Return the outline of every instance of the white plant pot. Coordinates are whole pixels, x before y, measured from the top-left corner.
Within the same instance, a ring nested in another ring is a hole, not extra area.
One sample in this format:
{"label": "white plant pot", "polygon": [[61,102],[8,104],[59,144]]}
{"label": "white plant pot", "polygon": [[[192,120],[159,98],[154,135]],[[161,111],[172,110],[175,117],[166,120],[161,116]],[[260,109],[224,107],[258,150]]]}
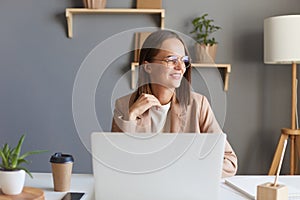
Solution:
{"label": "white plant pot", "polygon": [[7,195],[17,195],[21,193],[23,189],[25,180],[25,171],[23,170],[19,170],[17,171],[0,171],[1,188],[3,193]]}

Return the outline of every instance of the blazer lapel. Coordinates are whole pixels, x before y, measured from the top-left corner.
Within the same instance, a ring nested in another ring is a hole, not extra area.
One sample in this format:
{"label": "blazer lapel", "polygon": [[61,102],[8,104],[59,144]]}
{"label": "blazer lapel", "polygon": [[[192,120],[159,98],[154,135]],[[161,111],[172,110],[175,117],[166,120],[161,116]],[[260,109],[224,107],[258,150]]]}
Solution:
{"label": "blazer lapel", "polygon": [[186,123],[186,109],[185,109],[182,107],[180,105],[176,100],[176,96],[174,93],[172,100],[170,112],[171,116],[170,131],[170,132],[175,133],[177,133],[184,132],[184,128]]}

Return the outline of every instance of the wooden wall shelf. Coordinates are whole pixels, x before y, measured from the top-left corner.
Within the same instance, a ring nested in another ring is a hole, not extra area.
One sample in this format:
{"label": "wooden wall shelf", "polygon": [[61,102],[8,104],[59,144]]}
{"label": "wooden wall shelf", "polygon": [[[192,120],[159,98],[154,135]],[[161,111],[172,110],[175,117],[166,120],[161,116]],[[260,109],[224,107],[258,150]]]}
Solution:
{"label": "wooden wall shelf", "polygon": [[111,8],[103,9],[95,9],[77,8],[66,8],[65,14],[66,14],[68,30],[68,37],[71,38],[73,37],[73,15],[76,14],[159,14],[161,18],[161,22],[160,26],[163,30],[164,26],[165,10],[163,9],[119,9],[121,8],[115,9],[109,9]]}
{"label": "wooden wall shelf", "polygon": [[[225,70],[224,73],[224,91],[228,91],[229,80],[229,76],[231,71],[231,65],[229,64],[206,64],[196,63],[192,63],[192,67],[209,68],[216,68],[214,67],[220,68]],[[138,63],[136,62],[132,62],[131,65],[131,88],[134,89],[136,88],[136,78],[135,80],[136,75],[135,68],[138,67]]]}

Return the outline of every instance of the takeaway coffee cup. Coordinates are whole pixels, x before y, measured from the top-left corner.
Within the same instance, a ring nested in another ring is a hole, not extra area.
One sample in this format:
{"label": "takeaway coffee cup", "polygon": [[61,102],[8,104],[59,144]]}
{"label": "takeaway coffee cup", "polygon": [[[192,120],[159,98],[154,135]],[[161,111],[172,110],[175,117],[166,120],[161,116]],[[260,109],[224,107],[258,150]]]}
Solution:
{"label": "takeaway coffee cup", "polygon": [[72,173],[72,169],[74,160],[72,155],[59,153],[54,153],[56,154],[52,155],[50,160],[52,169],[52,174],[54,186],[54,191],[61,191],[59,192],[69,191],[70,189],[71,177]]}

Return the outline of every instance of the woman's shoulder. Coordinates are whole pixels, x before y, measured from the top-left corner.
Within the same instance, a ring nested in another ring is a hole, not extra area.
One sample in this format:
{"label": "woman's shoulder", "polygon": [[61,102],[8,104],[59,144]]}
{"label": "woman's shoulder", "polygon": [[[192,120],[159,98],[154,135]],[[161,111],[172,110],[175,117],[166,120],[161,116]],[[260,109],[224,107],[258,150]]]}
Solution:
{"label": "woman's shoulder", "polygon": [[191,92],[191,100],[193,101],[194,100],[198,101],[201,100],[202,101],[207,99],[206,96],[203,95],[199,93],[195,92]]}
{"label": "woman's shoulder", "polygon": [[128,106],[128,102],[132,102],[134,97],[135,97],[136,93],[137,92],[132,92],[134,93],[130,93],[120,97],[116,100],[116,103],[122,104],[126,103]]}
{"label": "woman's shoulder", "polygon": [[198,105],[196,106],[201,106],[202,108],[206,108],[210,107],[210,104],[206,96],[196,92],[191,92],[191,105],[193,106]]}
{"label": "woman's shoulder", "polygon": [[122,96],[118,98],[117,97],[117,101],[123,101],[129,99],[130,99],[130,97],[134,94],[132,93],[128,94]]}

